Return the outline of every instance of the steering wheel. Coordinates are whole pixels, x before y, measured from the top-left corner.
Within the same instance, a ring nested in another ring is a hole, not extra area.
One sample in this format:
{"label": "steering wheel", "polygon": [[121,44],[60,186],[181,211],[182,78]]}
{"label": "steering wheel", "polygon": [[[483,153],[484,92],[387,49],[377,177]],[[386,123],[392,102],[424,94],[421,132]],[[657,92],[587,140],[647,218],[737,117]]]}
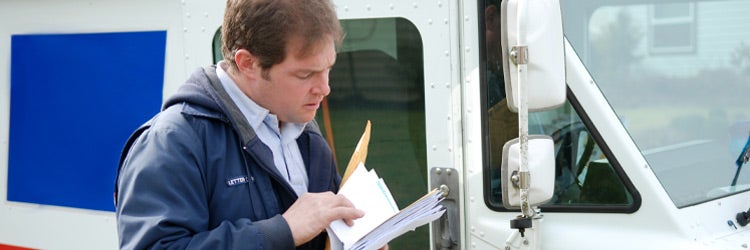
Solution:
{"label": "steering wheel", "polygon": [[[589,134],[584,124],[578,120],[562,127],[550,134],[555,144],[556,152],[556,184],[559,189],[556,193],[560,196],[564,196],[575,183],[576,190],[582,186],[579,182],[579,178],[585,166],[589,161],[592,155],[595,143],[590,135],[586,136],[586,140],[581,140],[581,133]],[[579,153],[580,148],[584,150]]]}

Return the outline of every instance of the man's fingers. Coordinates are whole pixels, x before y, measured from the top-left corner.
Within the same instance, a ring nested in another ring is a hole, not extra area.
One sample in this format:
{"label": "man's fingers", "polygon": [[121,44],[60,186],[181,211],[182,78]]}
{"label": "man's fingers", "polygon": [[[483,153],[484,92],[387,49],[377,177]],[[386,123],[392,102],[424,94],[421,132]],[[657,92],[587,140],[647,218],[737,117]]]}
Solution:
{"label": "man's fingers", "polygon": [[341,219],[343,219],[345,223],[349,226],[351,226],[354,224],[354,220],[360,218],[364,216],[364,211],[355,208],[345,207],[337,207],[337,208],[330,210],[332,214],[333,217],[331,221]]}
{"label": "man's fingers", "polygon": [[[354,225],[354,220],[362,217],[363,216],[359,216],[355,218],[342,218],[345,223],[349,226],[350,226],[350,227]],[[362,214],[364,214],[363,212]]]}

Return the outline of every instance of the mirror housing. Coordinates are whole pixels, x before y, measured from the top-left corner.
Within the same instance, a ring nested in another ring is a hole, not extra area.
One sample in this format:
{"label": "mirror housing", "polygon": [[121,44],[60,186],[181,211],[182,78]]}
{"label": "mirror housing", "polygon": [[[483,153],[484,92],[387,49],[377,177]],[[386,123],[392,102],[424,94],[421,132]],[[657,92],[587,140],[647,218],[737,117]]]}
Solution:
{"label": "mirror housing", "polygon": [[[536,206],[545,203],[551,199],[554,191],[555,171],[555,166],[554,143],[551,137],[546,135],[530,135],[528,142],[528,168],[530,175],[530,184],[528,199],[530,207]],[[517,138],[507,142],[504,146],[502,154],[501,175],[502,196],[503,206],[507,209],[520,209],[520,188],[517,177],[513,176],[518,173],[520,165],[519,153],[520,149],[520,140]]]}
{"label": "mirror housing", "polygon": [[[523,0],[508,0],[501,3],[501,17],[502,35],[501,44],[503,53],[503,69],[509,109],[514,112],[518,112],[519,103],[518,96],[518,82],[519,74],[516,59],[513,55],[524,54],[528,67],[527,73],[528,107],[529,112],[541,111],[556,108],[565,103],[565,64],[564,41],[561,12],[559,0],[544,0],[524,1],[525,11],[519,11],[518,2]],[[525,43],[527,50],[517,50],[519,36],[525,37]],[[518,16],[524,17],[524,30],[518,30]]]}

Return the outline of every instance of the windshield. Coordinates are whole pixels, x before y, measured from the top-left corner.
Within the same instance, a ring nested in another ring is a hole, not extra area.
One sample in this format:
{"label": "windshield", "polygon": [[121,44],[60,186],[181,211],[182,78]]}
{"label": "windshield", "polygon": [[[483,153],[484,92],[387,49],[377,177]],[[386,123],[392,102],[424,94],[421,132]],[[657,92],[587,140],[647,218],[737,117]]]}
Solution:
{"label": "windshield", "polygon": [[750,135],[750,22],[750,1],[650,1],[610,1],[566,0],[562,2],[565,34],[581,58],[594,79],[676,206],[683,207],[748,190],[750,186],[750,169],[742,170],[736,178],[736,184],[732,186],[738,167],[737,160]]}

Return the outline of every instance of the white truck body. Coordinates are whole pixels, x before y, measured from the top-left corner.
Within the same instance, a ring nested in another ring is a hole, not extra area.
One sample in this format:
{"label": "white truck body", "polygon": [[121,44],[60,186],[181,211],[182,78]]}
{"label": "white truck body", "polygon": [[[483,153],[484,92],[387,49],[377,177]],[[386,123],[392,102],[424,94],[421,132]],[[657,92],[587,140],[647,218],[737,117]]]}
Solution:
{"label": "white truck body", "polygon": [[[390,186],[400,206],[440,184],[450,186],[447,217],[393,241],[390,249],[747,249],[750,242],[750,227],[742,226],[735,216],[750,209],[750,170],[741,171],[736,185],[730,186],[736,168],[735,161],[750,132],[750,101],[750,35],[750,1],[561,1],[564,33],[567,38],[565,53],[567,104],[556,110],[529,113],[530,132],[550,135],[569,126],[556,137],[556,150],[570,150],[557,165],[555,197],[546,205],[539,206],[543,218],[526,231],[526,238],[505,243],[515,231],[508,223],[521,213],[503,208],[497,190],[497,145],[489,89],[488,51],[500,44],[486,44],[488,3],[444,0],[384,1],[333,0],[347,35],[337,65],[345,73],[332,72],[330,104],[318,119],[337,154],[338,166],[345,166],[367,119],[374,121],[367,168],[376,168]],[[215,63],[216,35],[221,25],[224,3],[204,0],[65,1],[5,0],[0,5],[0,249],[117,249],[118,243],[114,207],[106,204],[112,197],[78,198],[91,189],[111,194],[120,150],[128,134],[149,116],[129,120],[134,126],[109,130],[108,124],[79,132],[78,117],[107,113],[114,108],[85,99],[99,94],[100,87],[86,87],[56,96],[60,84],[71,84],[91,76],[93,70],[109,68],[138,76],[127,63],[139,60],[104,57],[73,61],[88,42],[108,44],[102,37],[111,34],[140,38],[163,51],[162,79],[153,103],[141,112],[154,115],[162,101],[175,92],[194,69]],[[62,169],[69,175],[59,175],[45,157],[58,152],[75,160],[106,153],[107,157],[96,165],[73,164]],[[34,42],[54,46],[57,39],[77,38],[76,34],[92,35],[69,43],[82,46],[56,54],[34,54]],[[83,143],[98,136],[113,142],[109,147],[68,147],[70,138]],[[82,97],[83,107],[97,109],[92,113],[56,109],[56,105]],[[48,69],[63,67],[74,76],[55,80]],[[39,137],[34,131],[48,131],[73,137]],[[98,75],[98,82],[107,87],[108,79]],[[50,116],[47,112],[66,112],[66,116]],[[359,67],[372,75],[353,73]],[[607,174],[593,176],[593,172],[603,169]],[[78,170],[89,175],[76,179]],[[593,186],[596,181],[615,181]],[[120,124],[116,116],[107,121]]]}

